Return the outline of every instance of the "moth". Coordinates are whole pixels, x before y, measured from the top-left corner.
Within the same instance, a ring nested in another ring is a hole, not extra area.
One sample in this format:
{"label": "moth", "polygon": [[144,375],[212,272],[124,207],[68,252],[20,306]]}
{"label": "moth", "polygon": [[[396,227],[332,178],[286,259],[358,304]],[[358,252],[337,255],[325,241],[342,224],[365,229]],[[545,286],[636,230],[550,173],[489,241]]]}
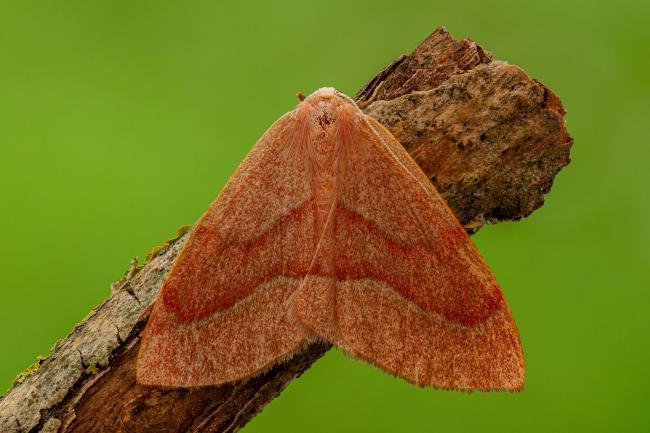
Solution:
{"label": "moth", "polygon": [[417,385],[460,390],[520,390],[524,383],[524,364],[519,334],[498,283],[460,223],[423,172],[389,131],[358,108],[353,100],[332,88],[322,88],[302,100],[295,109],[281,117],[265,132],[197,224],[167,276],[143,334],[136,371],[139,384],[182,387],[223,384],[257,375],[319,339],[336,345],[346,353]]}

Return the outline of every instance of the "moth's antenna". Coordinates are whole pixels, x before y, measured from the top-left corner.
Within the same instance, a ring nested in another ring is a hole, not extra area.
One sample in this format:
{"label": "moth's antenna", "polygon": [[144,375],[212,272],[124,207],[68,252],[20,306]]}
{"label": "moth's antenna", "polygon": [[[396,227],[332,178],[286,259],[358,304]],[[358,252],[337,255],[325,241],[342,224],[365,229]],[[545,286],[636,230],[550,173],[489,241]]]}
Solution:
{"label": "moth's antenna", "polygon": [[297,98],[301,101],[304,101],[306,99],[305,95],[301,92],[297,92],[296,94]]}

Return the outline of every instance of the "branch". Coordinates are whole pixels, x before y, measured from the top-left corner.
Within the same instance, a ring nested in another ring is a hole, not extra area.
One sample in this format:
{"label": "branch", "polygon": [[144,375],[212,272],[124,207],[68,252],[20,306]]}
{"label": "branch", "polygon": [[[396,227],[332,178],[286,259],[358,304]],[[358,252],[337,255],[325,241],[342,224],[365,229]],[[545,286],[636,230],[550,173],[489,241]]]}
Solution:
{"label": "branch", "polygon": [[[517,67],[498,61],[471,40],[455,40],[440,27],[410,55],[401,57],[370,81],[357,95],[356,100],[366,113],[377,118],[398,138],[438,188],[468,232],[473,233],[486,223],[520,219],[541,206],[556,173],[569,162],[569,149],[572,141],[564,127],[562,102],[549,90]],[[326,343],[315,343],[290,359],[255,378],[225,385],[185,389],[163,389],[136,385],[134,369],[140,334],[170,266],[188,238],[187,230],[155,250],[142,270],[132,266],[123,279],[115,283],[113,296],[98,307],[63,340],[56,344],[49,359],[41,359],[18,378],[13,388],[0,401],[0,431],[5,432],[205,432],[232,432],[241,427],[331,347]]]}

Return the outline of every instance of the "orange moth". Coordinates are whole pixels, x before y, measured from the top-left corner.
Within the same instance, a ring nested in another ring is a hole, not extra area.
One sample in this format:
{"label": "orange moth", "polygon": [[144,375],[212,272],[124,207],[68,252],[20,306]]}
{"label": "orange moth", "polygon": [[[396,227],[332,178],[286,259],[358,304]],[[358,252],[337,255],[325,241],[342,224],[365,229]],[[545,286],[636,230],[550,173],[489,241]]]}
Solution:
{"label": "orange moth", "polygon": [[350,98],[331,88],[324,88],[303,99],[295,109],[281,117],[265,132],[198,223],[166,278],[143,335],[137,362],[137,380],[142,384],[183,387],[221,384],[253,376],[288,358],[315,340],[329,341],[347,353],[418,385],[461,390],[519,390],[523,387],[524,365],[519,335],[499,285],[469,237],[432,184],[391,133],[360,110]]}

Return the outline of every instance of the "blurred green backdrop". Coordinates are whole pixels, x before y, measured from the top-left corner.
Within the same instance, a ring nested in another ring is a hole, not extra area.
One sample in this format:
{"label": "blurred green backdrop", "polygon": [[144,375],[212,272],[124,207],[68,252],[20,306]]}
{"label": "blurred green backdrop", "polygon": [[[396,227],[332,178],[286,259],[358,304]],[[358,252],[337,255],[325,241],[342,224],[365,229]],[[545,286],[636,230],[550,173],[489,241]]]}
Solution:
{"label": "blurred green backdrop", "polygon": [[648,222],[650,87],[650,5],[646,0],[609,2],[553,0],[536,2],[467,0],[397,2],[383,0],[312,2],[104,1],[3,1],[0,5],[0,287],[0,386],[5,389],[19,371],[43,354],[94,306],[109,295],[109,283],[121,275],[134,255],[141,255],[201,215],[257,138],[273,120],[296,104],[295,94],[331,84],[350,95],[397,55],[409,51],[439,25],[444,25],[457,37],[472,37],[499,58],[520,66],[554,90],[566,104],[569,129],[575,139],[570,166],[559,174],[545,206],[523,222],[487,227],[474,238],[501,282],[520,329],[527,362],[526,390],[519,394],[468,394],[419,389],[333,351],[293,384],[243,431],[250,432],[646,432],[650,430],[650,358]]}

